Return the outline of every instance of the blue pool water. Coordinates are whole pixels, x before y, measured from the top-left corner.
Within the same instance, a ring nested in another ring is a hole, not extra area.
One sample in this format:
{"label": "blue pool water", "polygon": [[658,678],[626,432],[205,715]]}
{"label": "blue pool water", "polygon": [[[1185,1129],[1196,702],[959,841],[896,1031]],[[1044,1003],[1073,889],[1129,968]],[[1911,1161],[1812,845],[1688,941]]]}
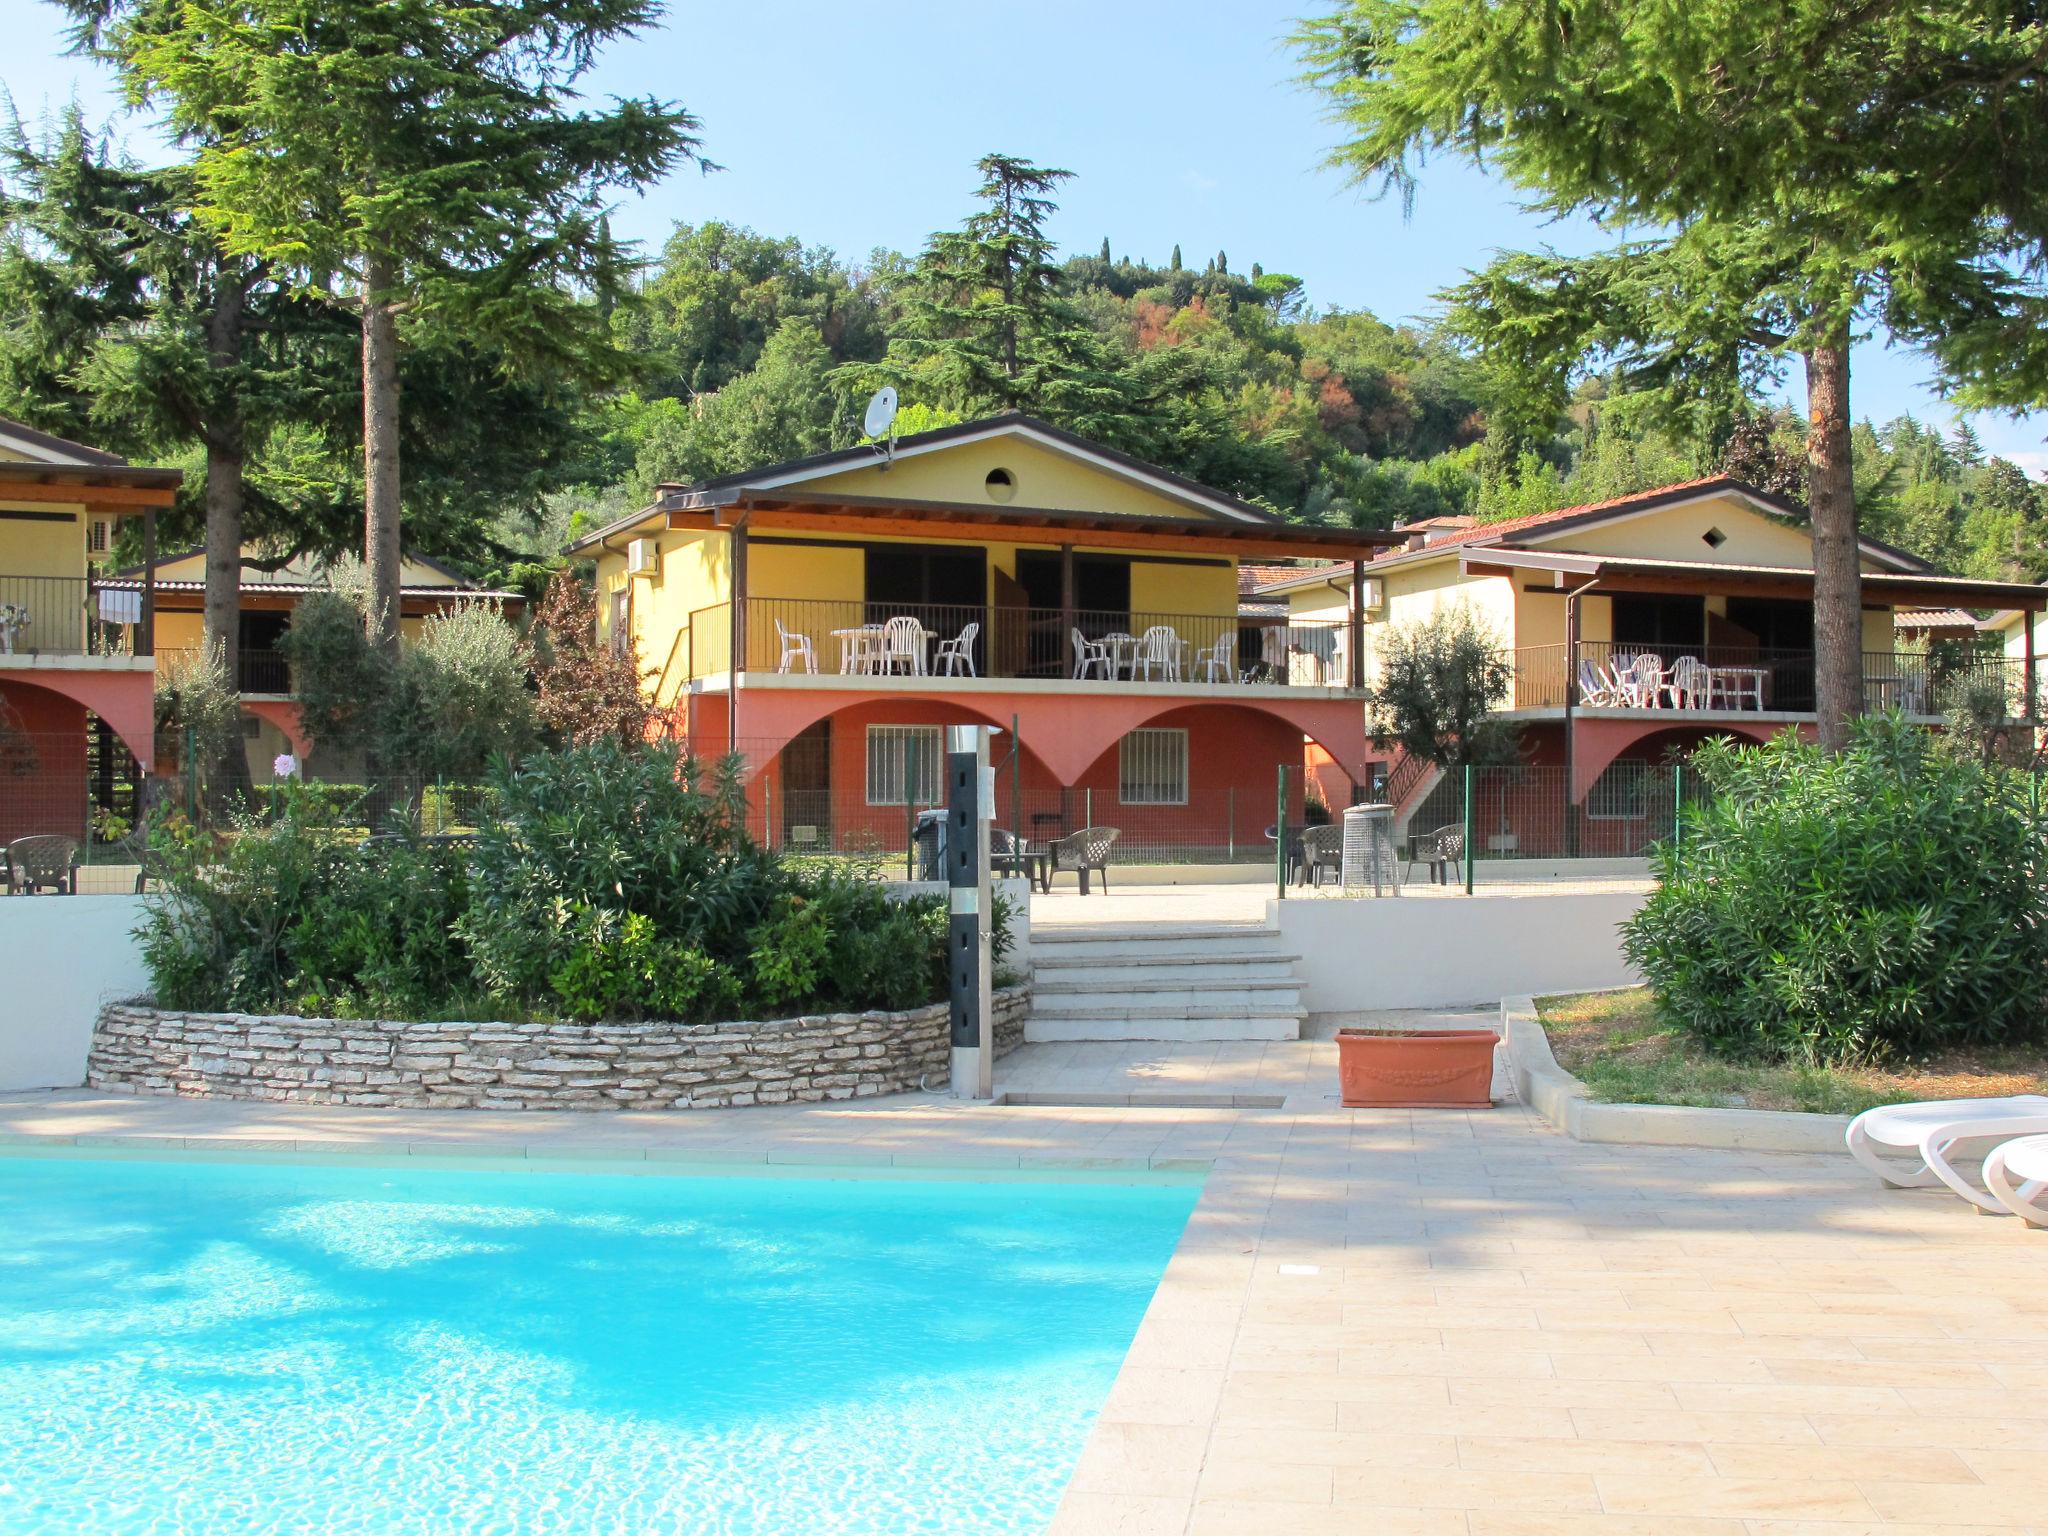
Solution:
{"label": "blue pool water", "polygon": [[818,1536],[1038,1532],[1047,1521],[1191,1208],[1194,1187],[557,1174],[0,1158],[0,1532],[133,1536],[276,1532]]}

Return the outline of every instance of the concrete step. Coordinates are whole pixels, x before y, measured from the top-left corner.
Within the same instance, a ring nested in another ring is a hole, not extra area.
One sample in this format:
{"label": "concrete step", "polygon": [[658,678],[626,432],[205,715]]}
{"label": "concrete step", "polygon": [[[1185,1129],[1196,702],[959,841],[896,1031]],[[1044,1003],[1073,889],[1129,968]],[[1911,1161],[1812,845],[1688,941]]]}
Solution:
{"label": "concrete step", "polygon": [[1300,1038],[1301,1017],[1291,1014],[1215,1017],[1179,1015],[1174,1017],[1109,1019],[1034,1012],[1027,1024],[1027,1039],[1036,1042],[1060,1042],[1128,1040],[1182,1042],[1249,1041],[1292,1041]]}
{"label": "concrete step", "polygon": [[1078,967],[1047,961],[1040,957],[1033,963],[1033,980],[1040,988],[1061,987],[1141,992],[1159,988],[1195,989],[1253,983],[1297,985],[1299,979],[1291,960],[1248,960],[1226,965],[1201,965],[1168,958],[1160,962]]}
{"label": "concrete step", "polygon": [[1175,929],[1163,925],[1119,930],[1088,929],[1069,934],[1055,928],[1034,928],[1030,937],[1035,961],[1037,957],[1129,960],[1141,955],[1148,959],[1161,956],[1232,957],[1260,957],[1277,952],[1280,936],[1277,930],[1247,925]]}
{"label": "concrete step", "polygon": [[1245,966],[1272,967],[1292,975],[1292,968],[1302,957],[1295,953],[1284,953],[1265,949],[1222,952],[1152,954],[1142,949],[1110,954],[1070,954],[1061,946],[1040,952],[1034,943],[1035,968],[1080,972],[1113,972],[1125,969],[1150,973],[1159,968],[1215,968]]}
{"label": "concrete step", "polygon": [[1034,980],[1034,1007],[1053,1012],[1139,1012],[1155,1016],[1163,1012],[1236,1010],[1257,1012],[1300,1007],[1300,983],[1290,977],[1263,982],[1235,982],[1198,986],[1169,985],[1127,989],[1094,987],[1067,983],[1042,984]]}

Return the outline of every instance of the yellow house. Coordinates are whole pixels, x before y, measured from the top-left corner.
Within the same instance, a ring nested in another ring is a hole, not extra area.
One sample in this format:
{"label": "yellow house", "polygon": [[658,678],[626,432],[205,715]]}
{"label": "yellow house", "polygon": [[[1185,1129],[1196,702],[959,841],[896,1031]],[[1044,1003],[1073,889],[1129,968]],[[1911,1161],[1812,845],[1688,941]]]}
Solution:
{"label": "yellow house", "polygon": [[133,516],[144,520],[146,544],[153,542],[155,511],[172,504],[183,475],[177,470],[132,466],[117,456],[0,418],[0,746],[10,769],[0,780],[0,845],[23,834],[56,833],[82,841],[94,808],[133,810],[134,787],[153,762],[153,608],[146,585],[111,594],[94,578],[93,556],[109,548],[118,519]]}
{"label": "yellow house", "polygon": [[[1524,758],[1533,765],[1565,764],[1579,800],[1613,763],[1654,762],[1711,734],[1768,737],[1789,726],[1810,733],[1814,722],[1812,535],[1794,506],[1720,475],[1590,505],[1497,523],[1450,517],[1400,530],[1406,541],[1362,571],[1364,664],[1369,676],[1388,633],[1457,605],[1470,610],[1513,657],[1513,681],[1506,714],[1519,723]],[[1898,611],[2013,605],[2039,612],[2048,593],[2030,586],[1945,577],[1902,551],[1865,539],[1861,547],[1866,705],[1934,720],[1936,678],[1924,646],[1902,646],[1894,636]],[[1352,572],[1343,568],[1292,575],[1264,586],[1261,595],[1286,598],[1296,619],[1327,617],[1351,601]],[[1396,786],[1411,800],[1428,787],[1419,767]],[[2032,663],[2015,647],[2015,674]]]}
{"label": "yellow house", "polygon": [[1006,415],[660,491],[653,504],[569,546],[596,564],[600,634],[636,653],[670,729],[704,751],[741,750],[766,802],[789,808],[770,822],[778,839],[826,846],[901,831],[904,804],[930,800],[941,725],[979,720],[1022,736],[1013,790],[1021,836],[1095,821],[1116,824],[1133,844],[1153,832],[1235,848],[1238,822],[1255,832],[1274,816],[1275,764],[1299,759],[1303,735],[1324,743],[1337,763],[1360,764],[1363,722],[1345,638],[1360,616],[1302,622],[1239,609],[1240,564],[1307,557],[1364,563],[1390,536],[1293,526],[1246,502],[1032,418]]}
{"label": "yellow house", "polygon": [[[317,748],[302,732],[280,643],[300,599],[327,584],[326,559],[302,554],[276,566],[257,546],[244,545],[240,586],[236,673],[242,699],[244,736],[253,779],[267,782],[274,759],[287,750],[305,762]],[[164,657],[197,650],[203,645],[206,548],[201,546],[158,559],[154,576],[157,652]],[[415,637],[428,616],[473,600],[491,601],[515,617],[525,602],[517,592],[482,588],[457,571],[429,557],[408,552],[401,561],[400,638]],[[129,568],[100,582],[108,590],[140,589],[145,572]],[[325,773],[344,772],[340,764],[322,761]]]}

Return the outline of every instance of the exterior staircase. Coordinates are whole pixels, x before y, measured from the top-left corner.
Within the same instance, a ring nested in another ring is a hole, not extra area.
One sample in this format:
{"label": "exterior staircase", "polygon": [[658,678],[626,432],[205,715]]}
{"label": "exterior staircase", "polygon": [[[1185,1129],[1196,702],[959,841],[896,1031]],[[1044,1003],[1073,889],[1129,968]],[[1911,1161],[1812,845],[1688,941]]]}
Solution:
{"label": "exterior staircase", "polygon": [[1038,928],[1031,935],[1033,1007],[1025,1028],[1028,1042],[1128,1040],[1179,1041],[1298,1040],[1305,1017],[1294,954],[1286,953],[1278,929],[1243,923],[1180,925],[1148,923],[1114,927],[1084,926]]}

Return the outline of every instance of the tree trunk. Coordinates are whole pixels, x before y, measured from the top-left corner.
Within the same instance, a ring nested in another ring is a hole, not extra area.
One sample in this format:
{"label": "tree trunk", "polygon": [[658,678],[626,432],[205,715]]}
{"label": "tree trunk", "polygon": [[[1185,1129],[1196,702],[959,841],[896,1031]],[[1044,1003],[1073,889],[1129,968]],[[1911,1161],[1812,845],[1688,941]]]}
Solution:
{"label": "tree trunk", "polygon": [[[212,392],[216,405],[206,429],[203,645],[222,658],[229,687],[239,689],[239,663],[241,548],[245,492],[246,426],[237,392],[231,385]],[[247,284],[240,273],[224,265],[217,275],[214,307],[208,318],[209,367],[218,376],[239,367],[243,348]],[[247,800],[253,788],[246,752],[240,732],[219,743],[210,768],[210,791],[216,807],[224,808]]]}
{"label": "tree trunk", "polygon": [[1809,416],[1807,458],[1814,569],[1814,611],[1815,677],[1819,740],[1830,751],[1840,751],[1847,745],[1849,722],[1863,712],[1862,620],[1858,522],[1852,471],[1848,336],[1844,327],[1830,341],[1805,353]]}
{"label": "tree trunk", "polygon": [[366,260],[362,329],[365,456],[365,557],[373,603],[369,638],[388,657],[396,657],[399,637],[401,538],[399,435],[399,387],[396,325],[391,303],[392,269],[387,259],[372,256]]}

